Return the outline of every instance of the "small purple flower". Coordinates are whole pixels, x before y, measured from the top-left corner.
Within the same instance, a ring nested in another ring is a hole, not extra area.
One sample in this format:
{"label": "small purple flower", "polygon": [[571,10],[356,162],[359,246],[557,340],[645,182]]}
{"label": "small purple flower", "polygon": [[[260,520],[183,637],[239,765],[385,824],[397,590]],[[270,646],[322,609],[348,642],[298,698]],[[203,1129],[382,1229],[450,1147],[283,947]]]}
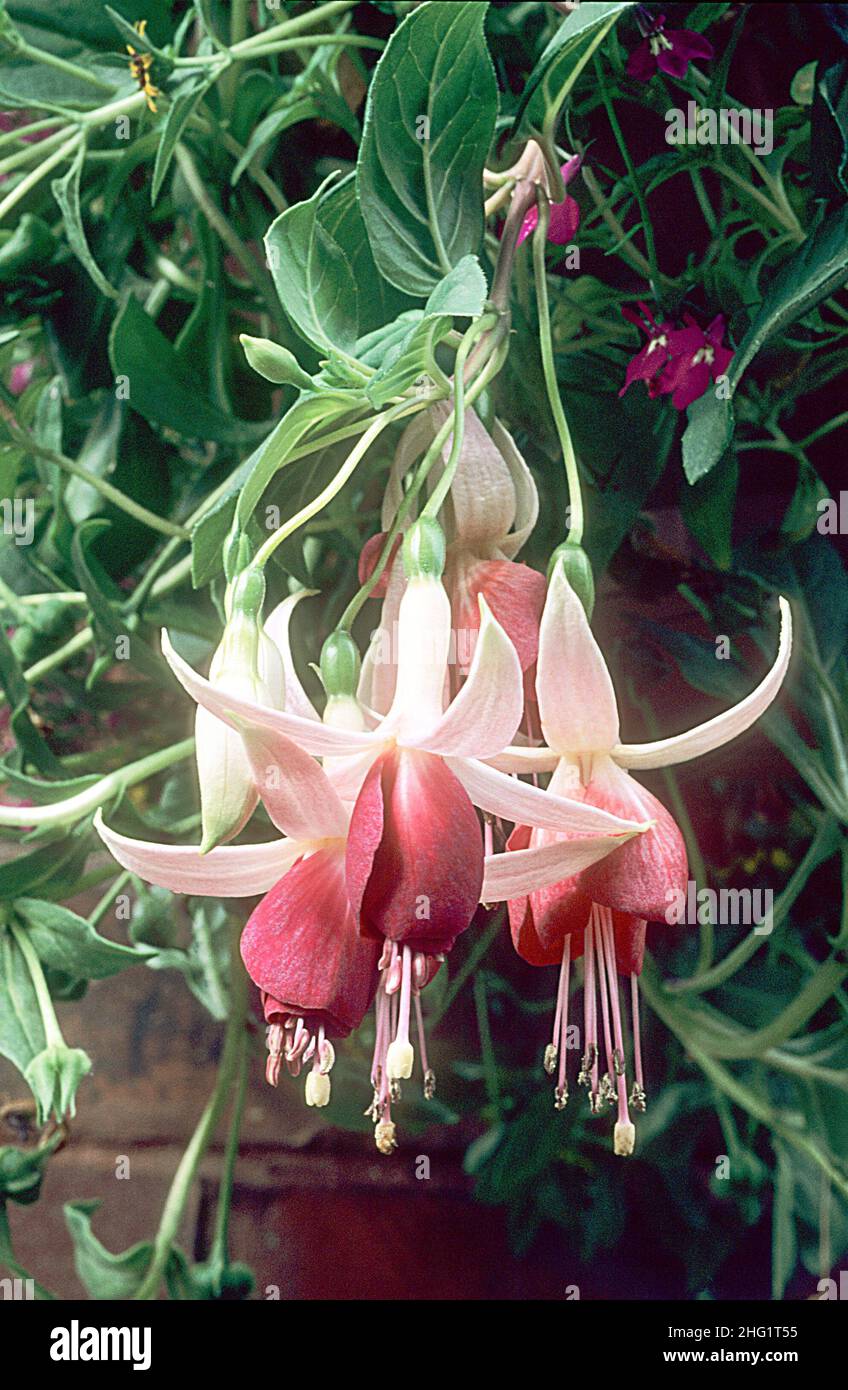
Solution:
{"label": "small purple flower", "polygon": [[[580,211],[576,200],[567,194],[563,201],[551,205],[547,241],[557,245],[566,245],[572,240],[577,231],[580,221]],[[517,243],[519,246],[535,229],[538,222],[538,209],[534,206],[526,215],[522,224]],[[566,186],[580,168],[581,161],[580,156],[574,155],[560,167],[561,176]]]}
{"label": "small purple flower", "polygon": [[661,375],[658,388],[659,394],[671,394],[674,407],[681,412],[705,393],[711,384],[726,372],[733,355],[732,350],[724,344],[725,322],[723,314],[718,314],[704,331],[691,316],[687,314],[683,317],[686,326],[669,334],[668,348],[669,360]]}
{"label": "small purple flower", "polygon": [[667,321],[657,324],[646,304],[640,302],[635,310],[628,307],[622,309],[623,316],[646,334],[648,341],[628,364],[624,385],[618,395],[622,396],[634,381],[646,381],[650,396],[671,395],[674,407],[680,412],[705,393],[711,384],[726,372],[733,355],[732,350],[724,344],[725,320],[722,314],[717,315],[704,331],[690,314],[684,315],[684,326],[676,329]]}
{"label": "small purple flower", "polygon": [[622,308],[622,316],[646,334],[648,340],[642,349],[633,357],[628,365],[624,385],[619,393],[621,397],[636,380],[648,382],[649,396],[659,395],[658,378],[668,362],[668,347],[669,337],[673,330],[669,321],[657,324],[647,305],[640,301],[635,310],[627,306]]}
{"label": "small purple flower", "polygon": [[714,54],[714,49],[708,40],[696,32],[684,29],[664,29],[665,15],[660,15],[654,20],[644,19],[640,13],[638,20],[643,36],[642,40],[630,55],[626,67],[627,75],[641,81],[648,81],[658,69],[671,77],[680,78],[685,76],[690,61],[694,59],[711,59]]}

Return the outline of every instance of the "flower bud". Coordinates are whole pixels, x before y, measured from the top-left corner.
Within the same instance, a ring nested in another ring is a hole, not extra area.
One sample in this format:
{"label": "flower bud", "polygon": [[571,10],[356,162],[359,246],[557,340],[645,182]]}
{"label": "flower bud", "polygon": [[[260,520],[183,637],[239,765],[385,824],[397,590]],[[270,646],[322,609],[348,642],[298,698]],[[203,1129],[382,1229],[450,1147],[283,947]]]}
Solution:
{"label": "flower bud", "polygon": [[594,579],[590,562],[581,545],[566,541],[553,552],[548,569],[548,583],[557,565],[561,566],[566,578],[583,605],[588,620],[591,620],[594,605],[595,593]]}
{"label": "flower bud", "polygon": [[407,531],[403,545],[403,559],[405,572],[408,579],[427,578],[439,579],[444,571],[446,555],[445,539],[440,524],[433,518],[425,515],[418,519]]}
{"label": "flower bud", "polygon": [[361,666],[360,655],[355,643],[348,632],[338,629],[327,638],[322,649],[320,661],[320,674],[326,692],[329,698],[340,697],[354,697],[357,690]]}
{"label": "flower bud", "polygon": [[288,349],[266,338],[258,338],[245,334],[240,334],[240,341],[250,366],[267,380],[277,384],[291,385],[301,390],[314,390],[314,384],[311,378],[300,366],[295,357]]}

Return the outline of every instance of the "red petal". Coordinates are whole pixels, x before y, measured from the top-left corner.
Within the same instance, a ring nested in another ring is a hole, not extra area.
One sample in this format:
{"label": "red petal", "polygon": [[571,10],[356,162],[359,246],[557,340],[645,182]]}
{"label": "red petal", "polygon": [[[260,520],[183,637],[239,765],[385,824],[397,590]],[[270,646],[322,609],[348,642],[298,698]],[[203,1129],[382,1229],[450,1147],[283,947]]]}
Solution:
{"label": "red petal", "polygon": [[253,982],[288,1013],[310,1016],[316,1024],[322,1022],[333,1036],[345,1036],[360,1024],[372,1000],[377,982],[378,946],[359,937],[347,898],[343,858],[339,850],[319,850],[308,858],[299,860],[261,901],[248,920],[241,939],[241,954]]}
{"label": "red petal", "polygon": [[463,787],[438,756],[417,750],[396,747],[377,760],[368,773],[353,810],[347,844],[347,882],[351,904],[362,934],[400,941],[430,955],[449,950],[460,933],[468,926],[478,904],[483,874],[483,841],[479,820]]}
{"label": "red petal", "polygon": [[596,760],[590,782],[585,791],[585,801],[636,821],[655,820],[655,827],[636,837],[581,873],[582,888],[598,903],[618,911],[651,920],[666,920],[667,911],[678,893],[686,894],[688,867],[685,844],[674,819],[659,801],[629,775],[607,758]]}
{"label": "red petal", "polygon": [[[380,532],[367,540],[359,554],[358,569],[358,578],[360,586],[364,585],[370,578],[376,566],[387,538],[388,532]],[[393,544],[386,567],[371,592],[371,597],[382,598],[386,596],[392,566],[403,538],[399,535]]]}
{"label": "red petal", "polygon": [[[560,964],[566,935],[572,936],[572,958],[579,956],[583,948],[583,930],[589,918],[591,901],[582,888],[579,874],[507,903],[514,948],[523,959],[533,965]],[[518,826],[511,834],[506,845],[507,851],[522,849],[556,841],[562,837],[554,833],[540,831],[532,832],[526,826]]]}

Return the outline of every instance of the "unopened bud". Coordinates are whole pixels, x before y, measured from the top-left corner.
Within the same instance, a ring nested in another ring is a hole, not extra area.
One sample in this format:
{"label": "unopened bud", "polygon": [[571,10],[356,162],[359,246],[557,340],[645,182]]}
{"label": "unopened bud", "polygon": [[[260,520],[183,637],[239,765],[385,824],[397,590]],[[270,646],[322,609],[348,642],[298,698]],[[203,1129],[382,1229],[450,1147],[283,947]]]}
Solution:
{"label": "unopened bud", "polygon": [[290,385],[300,390],[314,390],[314,384],[311,378],[301,367],[294,355],[287,349],[269,339],[256,337],[246,334],[240,334],[240,341],[250,366],[267,380],[277,384]]}
{"label": "unopened bud", "polygon": [[354,697],[356,692],[361,668],[360,655],[355,643],[348,632],[338,629],[327,638],[322,649],[320,661],[320,674],[328,697]]}
{"label": "unopened bud", "polygon": [[407,579],[422,578],[440,579],[445,568],[446,548],[444,535],[441,527],[434,517],[422,516],[407,531],[403,545],[403,561]]}
{"label": "unopened bud", "polygon": [[580,600],[586,613],[587,619],[591,620],[595,598],[595,587],[591,565],[588,557],[582,547],[572,542],[565,542],[554,551],[548,567],[548,577],[549,583],[557,565],[561,567],[568,582]]}

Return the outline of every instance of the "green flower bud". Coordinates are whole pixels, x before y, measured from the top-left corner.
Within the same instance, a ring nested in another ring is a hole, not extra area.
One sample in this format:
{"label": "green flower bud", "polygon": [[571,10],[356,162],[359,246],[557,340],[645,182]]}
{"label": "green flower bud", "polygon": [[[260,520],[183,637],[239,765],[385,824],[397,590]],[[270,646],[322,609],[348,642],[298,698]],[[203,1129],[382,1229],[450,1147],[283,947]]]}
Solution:
{"label": "green flower bud", "polygon": [[320,671],[321,679],[328,697],[332,698],[342,696],[355,697],[361,668],[361,659],[356,645],[348,632],[340,629],[332,633],[326,640],[322,649],[320,661]]}
{"label": "green flower bud", "polygon": [[246,334],[240,334],[240,341],[250,366],[267,380],[277,384],[290,385],[300,390],[314,390],[314,384],[311,377],[303,370],[294,355],[287,349],[269,339],[252,337]]}
{"label": "green flower bud", "polygon": [[234,522],[234,527],[228,535],[224,545],[223,555],[225,576],[228,582],[232,582],[238,573],[248,566],[252,557],[250,542],[246,534],[237,529]]}
{"label": "green flower bud", "polygon": [[594,579],[589,559],[582,547],[572,542],[564,542],[553,552],[548,569],[548,582],[557,565],[561,565],[566,578],[583,605],[587,618],[591,621],[595,597]]}
{"label": "green flower bud", "polygon": [[251,619],[259,618],[264,601],[266,585],[263,570],[256,568],[247,568],[237,575],[232,584],[231,609],[232,614],[238,614]]}
{"label": "green flower bud", "polygon": [[440,525],[434,518],[425,515],[418,519],[409,529],[403,542],[403,560],[405,572],[408,579],[427,577],[437,579],[441,578],[445,566],[446,550],[445,538]]}

